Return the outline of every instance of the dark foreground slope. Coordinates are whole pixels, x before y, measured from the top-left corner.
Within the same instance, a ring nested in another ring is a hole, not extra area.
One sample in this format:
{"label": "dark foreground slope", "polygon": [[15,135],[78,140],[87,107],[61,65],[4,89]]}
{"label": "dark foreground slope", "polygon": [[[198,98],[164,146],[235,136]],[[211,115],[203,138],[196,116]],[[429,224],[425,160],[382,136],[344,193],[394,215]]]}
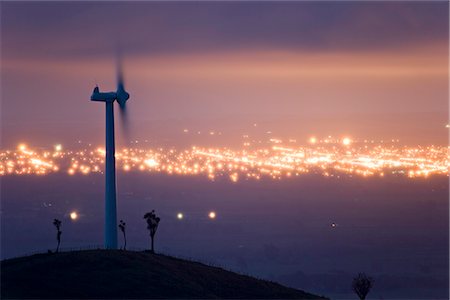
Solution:
{"label": "dark foreground slope", "polygon": [[42,299],[51,298],[169,298],[262,298],[319,299],[320,297],[298,290],[282,286],[278,284],[241,275],[199,263],[179,259],[167,256],[141,252],[113,250],[93,250],[87,251],[66,252],[55,254],[42,254],[7,260],[1,262],[1,298],[38,298]]}

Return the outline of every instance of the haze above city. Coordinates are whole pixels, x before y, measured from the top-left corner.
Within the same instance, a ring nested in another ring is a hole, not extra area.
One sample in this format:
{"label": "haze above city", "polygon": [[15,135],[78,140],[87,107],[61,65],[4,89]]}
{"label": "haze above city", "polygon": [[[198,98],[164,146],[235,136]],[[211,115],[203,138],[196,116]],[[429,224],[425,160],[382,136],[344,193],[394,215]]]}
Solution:
{"label": "haze above city", "polygon": [[[447,144],[448,94],[448,14],[445,3],[400,2],[390,3],[343,2],[335,3],[286,2],[281,4],[266,2],[255,5],[246,2],[174,3],[141,2],[137,3],[61,3],[57,2],[17,3],[2,3],[2,115],[3,147],[15,147],[20,141],[39,146],[83,140],[98,145],[103,143],[104,106],[89,101],[89,96],[96,83],[104,91],[115,89],[115,54],[118,47],[123,51],[126,84],[132,98],[128,107],[130,116],[130,139],[151,140],[155,143],[229,145],[240,143],[242,134],[264,135],[269,130],[275,138],[292,138],[306,142],[311,135],[340,137],[347,136],[362,139],[397,139],[410,144]],[[211,131],[222,132],[221,137],[180,137],[186,128],[195,133],[207,134]]]}

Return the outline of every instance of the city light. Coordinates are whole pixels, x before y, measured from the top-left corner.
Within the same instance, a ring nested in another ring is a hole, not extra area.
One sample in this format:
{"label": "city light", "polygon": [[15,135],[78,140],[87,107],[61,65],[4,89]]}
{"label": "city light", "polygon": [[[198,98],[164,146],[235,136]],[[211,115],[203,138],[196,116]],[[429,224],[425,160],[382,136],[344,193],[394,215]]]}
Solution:
{"label": "city light", "polygon": [[[354,175],[363,177],[376,176],[382,177],[391,176],[404,176],[412,178],[425,178],[434,175],[449,175],[449,146],[401,146],[395,139],[382,143],[367,139],[359,141],[348,138],[336,139],[329,136],[323,139],[315,138],[315,143],[307,146],[298,145],[291,139],[286,142],[280,139],[271,138],[266,141],[266,146],[257,146],[263,143],[237,149],[225,148],[207,148],[195,146],[187,149],[163,148],[123,148],[116,151],[117,171],[132,172],[163,173],[168,175],[203,176],[213,181],[225,178],[232,182],[266,179],[279,180],[309,174],[319,174],[323,176],[339,178],[346,175]],[[44,175],[61,172],[72,175],[104,174],[105,152],[103,148],[90,147],[76,150],[62,149],[58,152],[19,144],[16,150],[0,150],[0,176],[15,175]],[[251,140],[247,135],[244,140]]]}
{"label": "city light", "polygon": [[70,215],[71,220],[77,220],[78,219],[78,215],[77,212],[71,212]]}
{"label": "city light", "polygon": [[342,141],[343,145],[347,146],[351,144],[351,139],[347,137],[344,137]]}

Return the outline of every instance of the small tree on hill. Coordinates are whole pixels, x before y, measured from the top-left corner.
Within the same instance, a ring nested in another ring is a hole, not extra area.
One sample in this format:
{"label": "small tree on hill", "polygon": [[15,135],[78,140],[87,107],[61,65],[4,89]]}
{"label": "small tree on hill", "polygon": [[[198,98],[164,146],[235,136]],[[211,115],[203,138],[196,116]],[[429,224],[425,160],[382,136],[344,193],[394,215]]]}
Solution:
{"label": "small tree on hill", "polygon": [[126,250],[127,241],[126,238],[126,223],[122,220],[120,220],[120,222],[118,226],[122,232],[123,234],[124,239],[124,243],[123,250]]}
{"label": "small tree on hill", "polygon": [[359,273],[353,280],[352,286],[353,290],[358,296],[361,300],[364,300],[372,287],[373,287],[373,280],[370,276],[369,278],[365,273]]}
{"label": "small tree on hill", "polygon": [[154,237],[156,233],[160,220],[160,218],[156,216],[155,212],[153,209],[151,212],[147,213],[144,215],[144,219],[146,219],[147,223],[147,228],[150,232],[151,242],[151,252],[154,253]]}
{"label": "small tree on hill", "polygon": [[61,238],[62,231],[60,230],[62,222],[58,219],[54,219],[53,224],[56,227],[57,231],[57,247],[55,252],[57,253],[59,250]]}

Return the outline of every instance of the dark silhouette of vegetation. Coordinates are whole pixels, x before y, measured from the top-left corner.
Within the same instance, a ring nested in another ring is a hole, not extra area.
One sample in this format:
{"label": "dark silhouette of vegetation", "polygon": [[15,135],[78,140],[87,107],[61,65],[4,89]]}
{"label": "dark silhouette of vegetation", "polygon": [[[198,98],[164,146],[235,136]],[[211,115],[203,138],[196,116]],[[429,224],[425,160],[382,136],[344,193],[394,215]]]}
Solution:
{"label": "dark silhouette of vegetation", "polygon": [[151,212],[147,213],[144,215],[144,219],[146,219],[147,223],[147,228],[150,232],[151,242],[151,252],[154,253],[154,237],[156,233],[160,220],[160,218],[156,216],[155,212],[153,209]]}
{"label": "dark silhouette of vegetation", "polygon": [[123,250],[126,250],[127,241],[126,238],[126,223],[122,220],[120,220],[120,222],[118,226],[122,232],[123,234],[124,239],[124,243]]}
{"label": "dark silhouette of vegetation", "polygon": [[373,280],[370,276],[369,278],[365,273],[359,273],[353,280],[352,286],[353,290],[358,296],[361,300],[364,300],[372,287],[373,287]]}
{"label": "dark silhouette of vegetation", "polygon": [[57,247],[55,251],[57,253],[59,250],[61,239],[61,237],[62,231],[60,230],[62,222],[58,219],[54,219],[53,224],[56,227],[57,231]]}

